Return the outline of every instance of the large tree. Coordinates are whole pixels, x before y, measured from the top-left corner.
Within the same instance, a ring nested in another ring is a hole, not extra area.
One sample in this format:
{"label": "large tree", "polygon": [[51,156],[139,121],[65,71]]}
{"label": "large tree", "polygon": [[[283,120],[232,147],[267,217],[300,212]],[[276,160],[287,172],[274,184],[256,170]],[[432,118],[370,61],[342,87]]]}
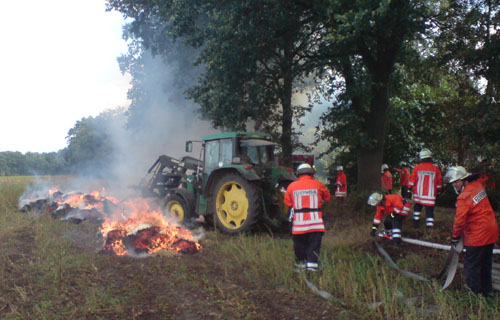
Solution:
{"label": "large tree", "polygon": [[360,190],[372,190],[379,187],[380,166],[382,162],[387,130],[387,124],[390,117],[391,77],[398,61],[403,61],[416,34],[425,30],[425,19],[426,9],[422,1],[407,1],[403,0],[383,1],[364,0],[350,1],[335,1],[331,0],[324,20],[328,35],[319,52],[328,59],[328,67],[325,74],[333,79],[329,90],[337,99],[332,108],[324,117],[324,131],[321,139],[330,139],[333,147],[347,145],[349,152],[356,154],[357,164],[357,185]]}
{"label": "large tree", "polygon": [[292,106],[293,92],[313,67],[314,61],[310,59],[311,53],[317,50],[323,34],[319,32],[321,26],[308,2],[283,0],[277,1],[264,0],[230,1],[195,1],[191,0],[171,1],[117,1],[109,0],[109,6],[135,19],[131,24],[129,32],[142,40],[146,48],[151,48],[154,53],[161,55],[167,59],[172,53],[171,39],[179,37],[186,43],[199,48],[202,52],[196,62],[206,68],[198,82],[189,91],[189,96],[201,106],[202,113],[210,118],[214,126],[244,131],[249,120],[254,120],[254,128],[272,133],[282,146],[282,156],[285,164],[291,164],[291,154],[297,139],[293,129],[294,119],[297,123],[309,106]]}
{"label": "large tree", "polygon": [[[440,27],[440,32],[435,42],[436,51],[435,60],[441,66],[445,67],[453,73],[463,75],[473,82],[474,87],[481,99],[476,105],[474,117],[467,119],[475,129],[464,133],[475,137],[467,147],[472,154],[486,156],[490,158],[498,158],[500,154],[500,145],[498,138],[500,131],[500,58],[499,52],[500,48],[500,2],[489,0],[451,0],[447,2],[447,7],[437,19]],[[470,160],[470,154],[468,159],[461,150],[456,150],[461,160]]]}

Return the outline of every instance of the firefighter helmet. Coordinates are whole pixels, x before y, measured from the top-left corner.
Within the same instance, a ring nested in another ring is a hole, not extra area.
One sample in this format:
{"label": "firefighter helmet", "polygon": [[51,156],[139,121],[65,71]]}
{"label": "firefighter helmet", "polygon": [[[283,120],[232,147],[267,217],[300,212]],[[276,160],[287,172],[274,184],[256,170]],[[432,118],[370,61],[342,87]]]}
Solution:
{"label": "firefighter helmet", "polygon": [[337,166],[337,171],[343,171],[343,166],[339,166],[341,165]]}
{"label": "firefighter helmet", "polygon": [[432,152],[427,148],[423,148],[419,153],[419,157],[422,161],[422,159],[431,158],[432,156]]}
{"label": "firefighter helmet", "polygon": [[448,169],[443,179],[445,183],[452,183],[458,180],[461,180],[466,178],[470,176],[470,172],[469,174],[464,167],[460,166],[453,166]]}
{"label": "firefighter helmet", "polygon": [[401,161],[400,164],[401,167],[408,167],[408,163],[404,161]]}
{"label": "firefighter helmet", "polygon": [[385,172],[384,171],[389,169],[389,166],[386,164],[382,164],[381,169],[381,173]]}
{"label": "firefighter helmet", "polygon": [[383,196],[382,194],[378,192],[374,192],[368,197],[367,204],[371,206],[376,206],[383,200]]}
{"label": "firefighter helmet", "polygon": [[315,172],[311,165],[307,163],[302,163],[304,164],[299,165],[296,171],[297,176],[303,175],[306,174],[312,174],[312,176]]}

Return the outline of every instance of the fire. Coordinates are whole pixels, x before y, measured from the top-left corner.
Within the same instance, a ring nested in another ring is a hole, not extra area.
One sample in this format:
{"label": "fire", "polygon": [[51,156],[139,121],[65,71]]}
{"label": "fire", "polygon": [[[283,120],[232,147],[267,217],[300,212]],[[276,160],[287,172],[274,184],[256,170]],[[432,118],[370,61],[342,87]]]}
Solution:
{"label": "fire", "polygon": [[[170,250],[176,252],[197,252],[202,248],[196,241],[191,231],[175,226],[172,220],[167,219],[159,209],[152,208],[150,203],[144,198],[139,197],[121,203],[118,210],[109,218],[104,221],[100,230],[103,237],[112,240],[106,243],[103,252],[119,255],[123,255],[133,253],[146,253],[151,254],[163,250]],[[116,241],[117,230],[121,241]],[[114,232],[112,237],[108,236],[110,232]],[[184,244],[185,240],[189,245]]]}
{"label": "fire", "polygon": [[50,189],[48,199],[38,200],[27,205],[20,210],[25,211],[35,208],[39,205],[43,206],[43,210],[52,213],[54,217],[63,219],[90,220],[96,220],[102,222],[99,229],[101,235],[105,242],[101,252],[114,255],[141,254],[152,254],[164,250],[183,253],[193,253],[201,250],[201,246],[196,240],[194,235],[190,230],[177,226],[176,222],[171,218],[164,216],[158,205],[146,198],[140,197],[129,198],[121,201],[117,198],[103,195],[105,190],[92,192],[88,194],[80,193],[62,194],[57,186]]}

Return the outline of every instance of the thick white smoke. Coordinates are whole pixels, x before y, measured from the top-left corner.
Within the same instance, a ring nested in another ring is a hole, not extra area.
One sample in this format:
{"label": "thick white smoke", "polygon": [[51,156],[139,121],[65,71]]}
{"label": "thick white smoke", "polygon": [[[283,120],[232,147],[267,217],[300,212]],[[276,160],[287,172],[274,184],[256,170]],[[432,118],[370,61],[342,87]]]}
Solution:
{"label": "thick white smoke", "polygon": [[109,167],[110,173],[114,180],[111,184],[112,189],[118,189],[139,183],[140,179],[145,175],[147,170],[161,154],[165,154],[177,158],[188,155],[199,159],[199,149],[195,149],[193,153],[185,154],[185,140],[201,140],[202,136],[216,132],[211,126],[209,121],[201,120],[197,112],[198,106],[184,97],[184,88],[176,83],[179,72],[183,67],[177,64],[168,65],[159,58],[154,58],[150,55],[144,55],[143,66],[144,77],[141,87],[146,98],[137,109],[130,110],[129,118],[119,118],[106,129],[110,137],[115,150],[113,161]]}

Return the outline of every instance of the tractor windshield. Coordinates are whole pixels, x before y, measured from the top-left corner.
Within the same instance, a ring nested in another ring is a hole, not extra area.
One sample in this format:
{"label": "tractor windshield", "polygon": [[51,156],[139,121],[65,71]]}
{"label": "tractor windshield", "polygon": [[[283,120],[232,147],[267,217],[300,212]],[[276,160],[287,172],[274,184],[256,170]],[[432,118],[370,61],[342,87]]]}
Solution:
{"label": "tractor windshield", "polygon": [[230,164],[232,160],[232,139],[222,139],[220,140],[214,140],[206,142],[205,153],[205,171],[210,172],[219,167]]}
{"label": "tractor windshield", "polygon": [[266,140],[254,139],[248,139],[246,140],[241,140],[241,154],[243,160],[252,164],[265,164],[273,160],[273,151],[274,143]]}

